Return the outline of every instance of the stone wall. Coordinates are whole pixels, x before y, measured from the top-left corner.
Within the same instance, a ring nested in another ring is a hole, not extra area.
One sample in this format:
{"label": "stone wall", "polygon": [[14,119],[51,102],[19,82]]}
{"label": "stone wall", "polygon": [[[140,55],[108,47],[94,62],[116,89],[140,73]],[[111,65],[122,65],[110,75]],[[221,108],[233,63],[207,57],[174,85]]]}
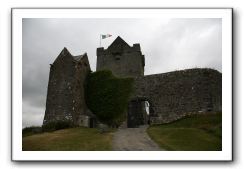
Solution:
{"label": "stone wall", "polygon": [[132,99],[139,98],[143,98],[143,100],[148,100],[150,104],[150,121],[155,124],[160,123],[167,123],[178,119],[188,114],[196,113],[200,113],[210,111],[216,112],[217,111],[222,111],[222,74],[215,70],[209,69],[190,69],[186,70],[172,72],[152,75],[141,77],[135,78],[135,89]]}
{"label": "stone wall", "polygon": [[51,66],[50,69],[47,98],[46,103],[46,110],[44,120],[43,122],[44,124],[50,121],[61,120],[70,120],[76,125],[80,125],[87,124],[86,119],[88,115],[87,114],[88,110],[85,102],[84,93],[84,85],[86,77],[90,70],[89,62],[86,54],[78,56],[72,56],[65,47],[63,50]]}

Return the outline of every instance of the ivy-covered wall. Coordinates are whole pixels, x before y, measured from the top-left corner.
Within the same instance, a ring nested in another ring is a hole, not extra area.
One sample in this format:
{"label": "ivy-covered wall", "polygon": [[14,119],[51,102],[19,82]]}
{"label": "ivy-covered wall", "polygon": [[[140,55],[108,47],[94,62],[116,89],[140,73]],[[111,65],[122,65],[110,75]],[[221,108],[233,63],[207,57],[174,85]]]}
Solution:
{"label": "ivy-covered wall", "polygon": [[132,92],[133,84],[133,78],[119,78],[114,76],[111,71],[107,70],[102,70],[104,71],[99,71],[91,73],[88,75],[86,83],[86,100],[88,108],[97,116],[98,120],[110,126],[117,126],[125,120],[126,114],[129,98]]}

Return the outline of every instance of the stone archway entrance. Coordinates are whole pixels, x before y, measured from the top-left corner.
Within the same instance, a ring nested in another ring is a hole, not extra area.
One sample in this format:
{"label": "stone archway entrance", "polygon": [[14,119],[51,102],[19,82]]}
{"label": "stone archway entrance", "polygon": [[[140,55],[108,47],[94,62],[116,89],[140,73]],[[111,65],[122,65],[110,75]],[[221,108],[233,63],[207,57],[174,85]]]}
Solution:
{"label": "stone archway entrance", "polygon": [[139,127],[141,125],[149,124],[150,119],[150,114],[149,114],[152,110],[149,100],[145,98],[135,98],[130,101],[128,105],[127,118],[127,126],[128,128],[132,128]]}

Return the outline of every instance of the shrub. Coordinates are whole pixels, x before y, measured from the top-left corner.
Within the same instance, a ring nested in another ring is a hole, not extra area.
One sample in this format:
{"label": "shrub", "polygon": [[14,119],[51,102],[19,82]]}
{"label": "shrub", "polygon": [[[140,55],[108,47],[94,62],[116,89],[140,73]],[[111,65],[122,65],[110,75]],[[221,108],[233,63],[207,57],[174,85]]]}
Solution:
{"label": "shrub", "polygon": [[41,133],[42,131],[42,127],[38,126],[33,126],[29,127],[26,127],[22,129],[22,135],[23,137],[35,134]]}
{"label": "shrub", "polygon": [[104,71],[99,71],[89,74],[87,78],[86,91],[85,96],[86,94],[86,101],[89,108],[98,118],[102,122],[111,126],[118,126],[125,118],[125,110],[127,109],[128,101],[130,95],[132,91],[133,78],[119,78],[114,76],[111,71],[107,70],[102,70]]}
{"label": "shrub", "polygon": [[73,123],[71,121],[65,120],[60,120],[56,121],[51,121],[47,123],[42,126],[42,130],[46,132],[47,131],[53,131],[67,128],[71,128],[74,127]]}

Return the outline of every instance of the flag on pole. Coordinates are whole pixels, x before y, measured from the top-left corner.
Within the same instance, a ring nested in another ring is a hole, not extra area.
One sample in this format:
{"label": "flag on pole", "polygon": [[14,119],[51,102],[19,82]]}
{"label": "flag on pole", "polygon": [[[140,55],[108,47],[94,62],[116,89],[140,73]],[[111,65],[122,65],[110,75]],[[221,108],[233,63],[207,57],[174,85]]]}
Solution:
{"label": "flag on pole", "polygon": [[107,35],[100,34],[100,48],[101,46],[101,40],[112,36],[111,34],[105,34]]}
{"label": "flag on pole", "polygon": [[113,36],[111,34],[107,34],[105,35],[101,35],[102,39],[103,39]]}

